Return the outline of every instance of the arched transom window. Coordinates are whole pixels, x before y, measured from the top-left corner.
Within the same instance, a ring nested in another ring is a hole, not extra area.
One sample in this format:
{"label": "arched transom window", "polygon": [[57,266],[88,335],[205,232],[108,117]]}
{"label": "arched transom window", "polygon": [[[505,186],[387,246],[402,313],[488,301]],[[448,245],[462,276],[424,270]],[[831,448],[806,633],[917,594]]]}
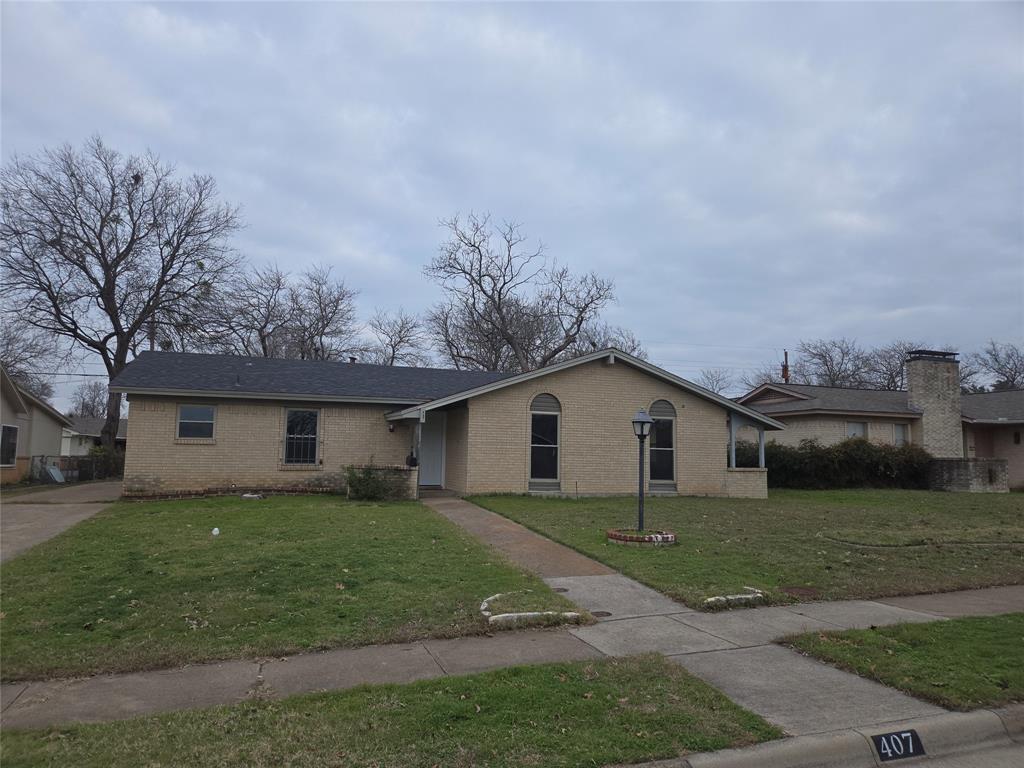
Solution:
{"label": "arched transom window", "polygon": [[540,394],[532,401],[530,409],[531,426],[530,449],[530,480],[557,481],[559,477],[560,402],[551,394]]}
{"label": "arched transom window", "polygon": [[650,445],[650,481],[665,481],[670,482],[675,480],[674,440],[676,411],[672,404],[665,400],[657,400],[651,406],[649,412],[654,422],[651,432]]}

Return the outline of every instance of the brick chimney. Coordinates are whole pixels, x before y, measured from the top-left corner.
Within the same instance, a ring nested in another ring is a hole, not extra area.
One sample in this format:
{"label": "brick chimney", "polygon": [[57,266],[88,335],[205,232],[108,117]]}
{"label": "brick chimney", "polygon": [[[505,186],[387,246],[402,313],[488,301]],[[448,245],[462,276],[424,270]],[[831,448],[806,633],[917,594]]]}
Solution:
{"label": "brick chimney", "polygon": [[908,353],[906,364],[909,406],[922,412],[921,425],[921,445],[936,458],[964,458],[958,353],[932,350],[913,350]]}

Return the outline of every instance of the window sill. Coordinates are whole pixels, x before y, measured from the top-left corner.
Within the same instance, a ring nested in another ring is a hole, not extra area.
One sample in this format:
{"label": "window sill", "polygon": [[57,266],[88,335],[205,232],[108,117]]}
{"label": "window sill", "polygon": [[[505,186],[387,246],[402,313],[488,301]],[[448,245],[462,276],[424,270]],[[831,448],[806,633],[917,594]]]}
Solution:
{"label": "window sill", "polygon": [[216,445],[216,438],[175,438],[173,443],[180,445]]}
{"label": "window sill", "polygon": [[279,462],[279,470],[284,471],[323,471],[323,465],[319,463],[302,464],[298,463],[289,463]]}

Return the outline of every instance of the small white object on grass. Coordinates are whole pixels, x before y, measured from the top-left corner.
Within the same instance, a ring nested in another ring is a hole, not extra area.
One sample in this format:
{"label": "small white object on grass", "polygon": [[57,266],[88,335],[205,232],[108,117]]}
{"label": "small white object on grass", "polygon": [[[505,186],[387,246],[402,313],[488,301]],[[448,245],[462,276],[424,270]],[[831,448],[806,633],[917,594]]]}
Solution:
{"label": "small white object on grass", "polygon": [[220,531],[219,527],[214,527],[211,532],[214,537],[219,536],[220,532]]}

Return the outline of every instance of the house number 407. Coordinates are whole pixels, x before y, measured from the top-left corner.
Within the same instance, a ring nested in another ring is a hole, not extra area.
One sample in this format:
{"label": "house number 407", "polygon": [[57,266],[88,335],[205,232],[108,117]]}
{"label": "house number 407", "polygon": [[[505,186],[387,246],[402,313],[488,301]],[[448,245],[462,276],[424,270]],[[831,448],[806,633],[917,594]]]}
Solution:
{"label": "house number 407", "polygon": [[924,748],[915,730],[909,730],[873,736],[874,745],[881,761],[887,761],[919,756],[926,754]]}

